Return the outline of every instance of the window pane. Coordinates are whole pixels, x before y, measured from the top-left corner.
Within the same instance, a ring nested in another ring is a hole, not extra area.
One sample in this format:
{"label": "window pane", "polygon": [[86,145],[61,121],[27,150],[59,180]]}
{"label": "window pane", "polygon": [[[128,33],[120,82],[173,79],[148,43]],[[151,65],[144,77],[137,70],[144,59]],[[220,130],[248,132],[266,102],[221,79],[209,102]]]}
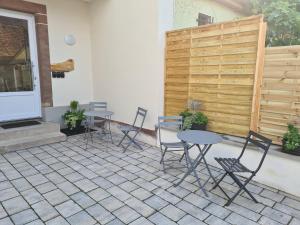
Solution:
{"label": "window pane", "polygon": [[29,91],[33,91],[33,86],[31,66],[30,53],[29,49],[28,28],[27,21],[25,20],[18,19],[0,16],[0,80],[0,92],[10,92]]}

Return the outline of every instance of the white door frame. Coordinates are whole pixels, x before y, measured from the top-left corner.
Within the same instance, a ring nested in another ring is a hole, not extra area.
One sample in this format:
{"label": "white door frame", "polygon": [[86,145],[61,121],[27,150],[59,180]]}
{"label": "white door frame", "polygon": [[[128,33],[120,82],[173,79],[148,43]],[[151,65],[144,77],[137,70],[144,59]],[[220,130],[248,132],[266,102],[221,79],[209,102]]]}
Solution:
{"label": "white door frame", "polygon": [[[13,11],[2,9],[0,9],[0,15],[5,17],[9,17],[13,18],[26,20],[28,23],[28,33],[29,41],[30,57],[32,68],[33,91],[7,92],[0,92],[0,97],[21,96],[26,96],[33,95],[35,107],[34,105],[34,112],[30,113],[18,114],[12,114],[5,116],[5,118],[0,117],[0,121],[8,121],[13,120],[24,119],[37,118],[42,117],[41,102],[40,80],[39,73],[38,54],[37,50],[36,31],[36,27],[34,15],[30,14]],[[1,109],[1,104],[0,107]]]}

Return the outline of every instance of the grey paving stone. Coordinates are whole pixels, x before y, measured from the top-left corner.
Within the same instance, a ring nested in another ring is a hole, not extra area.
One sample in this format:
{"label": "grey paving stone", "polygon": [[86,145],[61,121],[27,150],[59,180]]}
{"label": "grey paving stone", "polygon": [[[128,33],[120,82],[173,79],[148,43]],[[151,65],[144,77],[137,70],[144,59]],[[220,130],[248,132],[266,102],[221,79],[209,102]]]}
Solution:
{"label": "grey paving stone", "polygon": [[7,216],[7,214],[1,204],[0,205],[0,219],[1,219]]}
{"label": "grey paving stone", "polygon": [[71,182],[75,182],[80,180],[84,178],[83,176],[76,172],[73,172],[73,173],[66,175],[65,176],[66,179]]}
{"label": "grey paving stone", "polygon": [[2,190],[0,192],[0,200],[1,202],[14,197],[18,196],[19,194],[16,190],[15,188],[10,188]]}
{"label": "grey paving stone", "polygon": [[174,205],[180,201],[180,200],[181,199],[176,196],[164,190],[159,188],[159,189],[154,190],[153,193],[155,194],[166,201],[167,201],[172,204]]}
{"label": "grey paving stone", "polygon": [[107,225],[125,225],[125,223],[124,223],[118,219],[114,219],[114,220],[108,223]]}
{"label": "grey paving stone", "polygon": [[113,211],[123,206],[125,204],[116,198],[112,196],[109,197],[100,201],[100,203],[103,207],[112,212]]}
{"label": "grey paving stone", "polygon": [[85,193],[81,192],[79,192],[75,194],[70,196],[71,198],[72,199],[83,208],[84,208],[84,209],[89,207],[95,204],[96,202]]}
{"label": "grey paving stone", "polygon": [[261,213],[261,214],[274,220],[281,223],[286,224],[291,220],[291,216],[290,216],[279,211],[268,207],[266,207]]}
{"label": "grey paving stone", "polygon": [[130,193],[131,195],[136,197],[137,198],[141,200],[144,200],[148,198],[153,195],[152,193],[142,188],[139,188],[135,190]]}
{"label": "grey paving stone", "polygon": [[97,188],[97,185],[90,181],[91,180],[85,179],[81,179],[83,180],[76,181],[74,184],[83,191],[86,192],[88,192],[92,190]]}
{"label": "grey paving stone", "polygon": [[245,217],[254,221],[257,221],[261,216],[261,215],[253,211],[238,205],[234,203],[233,203],[228,207],[226,207],[232,211],[236,212],[236,213],[241,215]]}
{"label": "grey paving stone", "polygon": [[134,210],[127,206],[124,206],[114,211],[113,213],[118,219],[127,224],[135,220],[141,216]]}
{"label": "grey paving stone", "polygon": [[113,186],[114,186],[114,184],[102,177],[98,177],[94,179],[91,180],[100,187],[104,189],[107,189]]}
{"label": "grey paving stone", "polygon": [[62,176],[56,172],[54,172],[44,175],[51,181],[55,184],[58,184],[66,181],[66,179]]}
{"label": "grey paving stone", "polygon": [[244,225],[254,225],[258,223],[255,222],[250,220],[235,213],[233,213],[231,214],[224,220],[232,224],[241,225],[239,224]]}
{"label": "grey paving stone", "polygon": [[154,224],[145,218],[143,217],[141,217],[136,220],[130,223],[129,225],[154,225]]}
{"label": "grey paving stone", "polygon": [[118,185],[127,181],[128,180],[123,177],[117,174],[115,174],[113,175],[106,178],[106,179],[112,183],[116,185]]}
{"label": "grey paving stone", "polygon": [[157,210],[159,210],[163,208],[167,205],[168,205],[168,202],[159,197],[155,195],[154,195],[151,197],[146,200],[145,199],[145,203],[152,207],[153,208]]}
{"label": "grey paving stone", "polygon": [[124,202],[125,204],[129,206],[133,209],[140,214],[145,217],[147,217],[154,213],[155,211],[155,210],[143,202],[137,199],[137,198],[132,197],[130,198]]}
{"label": "grey paving stone", "polygon": [[19,192],[30,189],[31,187],[32,189],[32,187],[28,181],[24,178],[18,178],[20,179],[13,180],[12,183]]}
{"label": "grey paving stone", "polygon": [[213,225],[231,225],[227,222],[226,222],[223,220],[213,215],[210,215],[205,221],[206,224]]}
{"label": "grey paving stone", "polygon": [[13,185],[8,181],[2,181],[4,182],[0,182],[0,191],[3,190],[8,189],[13,187]]}
{"label": "grey paving stone", "polygon": [[194,205],[202,209],[209,205],[210,203],[211,202],[193,193],[192,193],[190,194],[183,199],[187,201],[188,202],[189,202]]}
{"label": "grey paving stone", "polygon": [[16,214],[12,215],[11,218],[15,225],[19,225],[28,223],[37,219],[39,218],[37,216],[32,209],[28,209],[26,210],[25,210]]}
{"label": "grey paving stone", "polygon": [[57,185],[56,187],[53,183],[49,182],[48,182],[43,184],[42,184],[35,187],[41,194],[43,194],[51,191],[57,189]]}
{"label": "grey paving stone", "polygon": [[299,219],[300,219],[300,210],[295,209],[290,207],[289,206],[278,203],[276,203],[274,207],[274,209],[275,209],[284,213],[290,215]]}
{"label": "grey paving stone", "polygon": [[177,221],[181,219],[186,213],[182,210],[178,208],[173,205],[170,204],[168,205],[162,209],[160,210],[160,214],[161,213],[171,219],[176,222]]}
{"label": "grey paving stone", "polygon": [[0,225],[14,225],[10,218],[6,217],[7,218],[0,219]]}
{"label": "grey paving stone", "polygon": [[27,180],[34,186],[35,186],[48,182],[48,179],[46,177],[41,174],[38,174],[34,175],[27,177]]}
{"label": "grey paving stone", "polygon": [[200,220],[203,220],[209,216],[209,213],[208,213],[201,209],[183,200],[183,201],[180,202],[175,206],[182,210],[196,218]]}
{"label": "grey paving stone", "polygon": [[108,189],[107,188],[107,192],[108,192],[115,197],[122,201],[124,201],[131,197],[132,197],[132,196],[122,189],[116,186],[112,187]]}
{"label": "grey paving stone", "polygon": [[262,225],[282,225],[282,224],[271,219],[267,217],[263,216],[259,219],[258,223]]}
{"label": "grey paving stone", "polygon": [[148,218],[150,221],[157,225],[175,225],[177,224],[162,214],[158,212],[154,214]]}
{"label": "grey paving stone", "polygon": [[185,216],[180,220],[179,219],[178,224],[183,225],[204,225],[206,224],[201,221],[189,215],[187,215]]}
{"label": "grey paving stone", "polygon": [[63,191],[56,189],[58,190],[54,190],[45,194],[44,193],[44,197],[51,203],[49,204],[55,205],[59,204],[65,201],[69,200],[68,196],[62,192]]}
{"label": "grey paving stone", "polygon": [[51,206],[48,202],[44,200],[44,201],[39,202],[33,205],[32,206],[32,207],[34,210],[39,216],[43,221],[46,221],[55,217],[59,215],[55,208]]}
{"label": "grey paving stone", "polygon": [[130,181],[127,181],[119,185],[119,187],[128,192],[131,192],[139,188],[139,186]]}
{"label": "grey paving stone", "polygon": [[145,189],[149,191],[152,191],[158,187],[152,183],[145,180],[141,178],[136,178],[138,179],[133,180],[134,183]]}
{"label": "grey paving stone", "polygon": [[57,217],[52,219],[46,222],[46,225],[70,225],[63,217],[59,216]]}
{"label": "grey paving stone", "polygon": [[265,189],[259,194],[262,196],[270,199],[277,202],[281,202],[284,197],[284,196],[278,193],[278,192],[276,193],[272,191]]}
{"label": "grey paving stone", "polygon": [[185,197],[189,194],[191,194],[189,193],[191,192],[186,189],[179,186],[176,187],[172,186],[167,190],[167,191],[175,195],[180,198],[184,198]]}
{"label": "grey paving stone", "polygon": [[101,188],[96,188],[98,189],[95,189],[89,192],[88,194],[93,200],[97,201],[97,202],[102,200],[110,196],[111,194]]}
{"label": "grey paving stone", "polygon": [[11,215],[19,212],[29,208],[29,206],[27,202],[20,196],[13,198],[5,201],[3,202],[2,203],[5,209],[9,215]]}
{"label": "grey paving stone", "polygon": [[68,222],[73,225],[92,225],[97,223],[96,220],[95,220],[88,214],[84,211],[82,211],[68,218],[67,219]]}
{"label": "grey paving stone", "polygon": [[44,223],[39,219],[34,221],[33,221],[25,225],[44,225]]}
{"label": "grey paving stone", "polygon": [[211,204],[207,206],[204,210],[210,213],[211,214],[216,216],[222,219],[226,218],[231,212],[229,210],[214,203],[211,203]]}
{"label": "grey paving stone", "polygon": [[57,184],[57,187],[65,193],[65,194],[70,195],[74,194],[80,191],[76,186],[71,183],[67,181],[62,183]]}
{"label": "grey paving stone", "polygon": [[92,216],[101,224],[105,224],[115,219],[115,217],[114,215],[99,204],[96,204],[86,209],[87,212]]}
{"label": "grey paving stone", "polygon": [[300,224],[300,220],[295,218],[293,218],[289,225],[299,225]]}
{"label": "grey paving stone", "polygon": [[300,201],[298,201],[294,199],[287,197],[282,201],[282,204],[284,204],[289,206],[298,210],[300,210]]}
{"label": "grey paving stone", "polygon": [[30,189],[28,190],[27,190],[21,193],[22,195],[29,204],[31,205],[40,201],[44,200],[44,197],[38,192],[34,189]]}
{"label": "grey paving stone", "polygon": [[63,203],[59,205],[58,205],[55,207],[58,212],[63,216],[65,217],[65,218],[75,214],[82,210],[78,205],[71,200],[68,201]]}

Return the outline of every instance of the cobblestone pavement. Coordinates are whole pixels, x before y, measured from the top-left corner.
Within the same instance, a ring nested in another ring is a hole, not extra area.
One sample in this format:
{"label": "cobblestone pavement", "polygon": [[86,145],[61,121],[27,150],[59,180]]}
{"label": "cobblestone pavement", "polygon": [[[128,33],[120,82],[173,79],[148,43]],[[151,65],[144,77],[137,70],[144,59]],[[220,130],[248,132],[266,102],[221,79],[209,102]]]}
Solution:
{"label": "cobblestone pavement", "polygon": [[[261,203],[255,204],[244,194],[236,199],[230,207],[223,207],[226,201],[221,192],[217,189],[209,193],[209,197],[205,197],[196,185],[194,177],[190,176],[177,188],[173,187],[173,183],[182,176],[183,170],[168,170],[164,174],[159,163],[160,155],[159,149],[144,144],[143,152],[132,147],[125,153],[118,147],[106,141],[98,140],[85,149],[85,143],[82,136],[69,137],[66,142],[53,144],[6,154],[0,156],[0,225],[21,224],[37,225],[41,224],[54,225],[63,225],[67,224],[82,225],[104,224],[113,225],[125,224],[136,225],[160,224],[164,225],[179,224],[186,225],[197,224],[224,225],[228,224],[247,225],[257,224],[272,225],[283,224],[300,225],[300,198],[295,197],[257,183],[252,182],[248,187]],[[228,177],[221,185],[229,192],[238,189]],[[207,173],[202,164],[199,169],[202,179],[207,178]],[[213,167],[212,171],[217,178],[221,175],[221,170]]]}

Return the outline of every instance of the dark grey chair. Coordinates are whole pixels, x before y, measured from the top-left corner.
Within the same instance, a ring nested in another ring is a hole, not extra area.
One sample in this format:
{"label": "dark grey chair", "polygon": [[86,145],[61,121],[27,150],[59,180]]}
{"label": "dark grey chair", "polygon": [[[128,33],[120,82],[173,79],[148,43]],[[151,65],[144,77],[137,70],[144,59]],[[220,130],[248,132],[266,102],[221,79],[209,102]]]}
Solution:
{"label": "dark grey chair", "polygon": [[[164,173],[166,169],[165,164],[165,162],[171,162],[178,161],[178,159],[165,159],[165,156],[167,152],[175,152],[182,151],[183,153],[179,160],[180,161],[184,158],[185,154],[184,153],[184,143],[180,141],[176,142],[165,142],[162,137],[161,130],[161,128],[165,128],[174,129],[181,131],[183,126],[183,118],[180,116],[162,116],[158,117],[158,136],[160,145],[161,153],[161,158],[160,163],[163,167],[163,169]],[[169,166],[168,169],[172,168],[182,168],[184,167],[179,167]]]}
{"label": "dark grey chair", "polygon": [[[90,102],[89,105],[89,110],[92,111],[106,111],[107,109],[107,102]],[[103,129],[104,127],[105,119],[103,118],[93,117],[95,118],[91,118],[90,122],[91,127],[99,127]]]}
{"label": "dark grey chair", "polygon": [[[132,125],[124,125],[119,127],[121,131],[124,135],[117,146],[121,146],[123,148],[123,152],[124,152],[128,149],[131,144],[133,144],[142,150],[143,149],[135,139],[137,136],[141,131],[143,127],[145,119],[148,111],[140,107],[139,106],[134,120],[134,121]],[[125,138],[129,139],[129,143],[128,144],[124,146],[122,143],[125,139]]]}
{"label": "dark grey chair", "polygon": [[[225,170],[225,174],[220,178],[212,189],[219,187],[229,200],[227,202],[224,206],[229,206],[235,198],[239,195],[241,191],[245,191],[251,198],[254,202],[258,203],[258,202],[245,186],[252,180],[252,179],[257,173],[260,169],[264,161],[268,151],[272,142],[271,140],[263,136],[252,131],[250,131],[247,137],[246,142],[243,148],[241,153],[238,158],[214,158],[221,166]],[[258,167],[254,170],[249,169],[240,162],[242,158],[249,143],[253,144],[255,146],[259,149],[263,151],[262,156],[258,164]],[[239,190],[230,198],[219,184],[228,174],[239,187]],[[236,174],[251,174],[243,183],[239,178]]]}

